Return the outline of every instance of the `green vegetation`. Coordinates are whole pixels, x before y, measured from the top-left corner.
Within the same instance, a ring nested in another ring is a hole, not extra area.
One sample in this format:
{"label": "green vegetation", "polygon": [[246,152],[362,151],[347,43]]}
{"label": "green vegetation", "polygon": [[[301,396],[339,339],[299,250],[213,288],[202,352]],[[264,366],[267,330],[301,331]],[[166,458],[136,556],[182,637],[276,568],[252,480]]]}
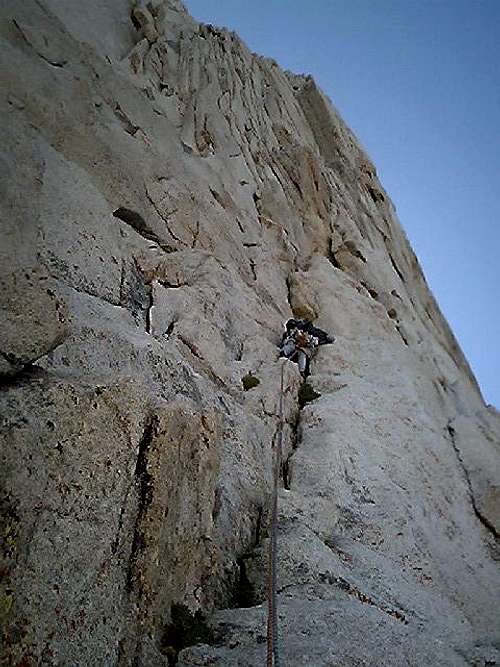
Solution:
{"label": "green vegetation", "polygon": [[174,603],[171,608],[171,622],[166,626],[162,640],[162,651],[168,658],[169,665],[176,665],[178,660],[178,655],[181,650],[187,647],[202,643],[206,644],[210,644],[214,642],[214,637],[213,632],[207,624],[201,610],[197,610],[193,615],[185,605]]}
{"label": "green vegetation", "polygon": [[246,392],[247,391],[259,385],[260,384],[260,380],[250,372],[248,374],[243,377],[241,381],[242,381],[243,388]]}
{"label": "green vegetation", "polygon": [[321,394],[315,391],[311,385],[305,382],[299,390],[298,395],[298,399],[300,410],[308,403],[313,401],[321,396]]}

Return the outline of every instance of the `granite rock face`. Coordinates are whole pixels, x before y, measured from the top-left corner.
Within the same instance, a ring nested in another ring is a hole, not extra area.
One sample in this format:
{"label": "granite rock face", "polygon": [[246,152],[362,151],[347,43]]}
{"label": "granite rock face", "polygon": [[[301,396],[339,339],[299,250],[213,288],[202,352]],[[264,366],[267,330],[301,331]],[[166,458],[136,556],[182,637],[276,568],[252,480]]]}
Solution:
{"label": "granite rock face", "polygon": [[[311,77],[283,72],[274,61],[252,54],[233,32],[195,23],[179,0],[60,2],[56,0],[6,0],[0,8],[2,73],[1,175],[0,496],[0,620],[2,628],[1,665],[118,666],[194,665],[251,666],[265,663],[265,561],[281,366],[285,375],[285,461],[280,499],[278,587],[281,655],[284,665],[500,665],[500,416],[484,403],[470,368],[438,308],[370,159]],[[283,322],[292,315],[308,317],[336,336],[336,344],[320,348],[307,381],[319,396],[299,410],[300,376],[295,365],[277,358]],[[179,608],[190,621],[192,630],[175,626]],[[246,391],[241,380],[250,374],[259,381]]]}

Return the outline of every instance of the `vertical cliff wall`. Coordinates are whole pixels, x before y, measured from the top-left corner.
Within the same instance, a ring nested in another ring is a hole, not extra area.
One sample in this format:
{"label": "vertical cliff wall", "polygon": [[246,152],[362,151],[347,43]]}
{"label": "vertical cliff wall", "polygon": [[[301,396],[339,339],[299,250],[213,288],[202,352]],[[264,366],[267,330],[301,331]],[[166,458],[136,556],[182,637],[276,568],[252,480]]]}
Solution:
{"label": "vertical cliff wall", "polygon": [[[279,595],[282,657],[285,665],[491,665],[500,662],[498,538],[500,530],[500,416],[494,408],[485,406],[471,371],[433,297],[371,162],[312,78],[284,72],[271,60],[252,54],[234,33],[195,23],[178,0],[61,2],[53,0],[6,1],[1,6],[2,91],[0,411],[1,450],[0,617],[3,665],[31,665],[263,665],[265,646],[264,567],[280,374],[277,346],[285,319],[293,315],[309,317],[337,338],[317,353],[308,382],[319,396],[299,410],[300,375],[293,364],[285,363],[285,462],[280,500]],[[242,380],[251,373],[258,385],[245,391]]]}

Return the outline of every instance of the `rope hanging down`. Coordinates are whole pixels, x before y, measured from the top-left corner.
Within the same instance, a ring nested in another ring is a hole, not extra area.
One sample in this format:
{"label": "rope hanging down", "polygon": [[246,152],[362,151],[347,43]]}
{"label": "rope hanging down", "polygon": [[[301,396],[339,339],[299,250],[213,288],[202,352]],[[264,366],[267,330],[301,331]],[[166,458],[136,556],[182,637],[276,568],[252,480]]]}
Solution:
{"label": "rope hanging down", "polygon": [[279,415],[274,462],[274,480],[272,504],[271,531],[268,560],[268,601],[267,636],[267,667],[279,667],[278,634],[276,569],[277,557],[278,499],[278,493],[281,469],[282,451],[283,423],[284,366],[282,361],[279,402]]}

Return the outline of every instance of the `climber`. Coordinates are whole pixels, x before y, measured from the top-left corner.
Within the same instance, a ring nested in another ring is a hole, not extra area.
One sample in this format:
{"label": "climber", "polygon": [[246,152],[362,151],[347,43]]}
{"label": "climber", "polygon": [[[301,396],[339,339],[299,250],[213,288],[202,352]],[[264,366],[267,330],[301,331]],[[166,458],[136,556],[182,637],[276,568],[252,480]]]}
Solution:
{"label": "climber", "polygon": [[285,357],[297,363],[300,372],[305,378],[309,373],[309,366],[310,360],[315,350],[319,345],[330,344],[334,342],[335,338],[324,331],[314,326],[310,321],[302,319],[302,320],[289,319],[286,323],[280,347],[280,357]]}

